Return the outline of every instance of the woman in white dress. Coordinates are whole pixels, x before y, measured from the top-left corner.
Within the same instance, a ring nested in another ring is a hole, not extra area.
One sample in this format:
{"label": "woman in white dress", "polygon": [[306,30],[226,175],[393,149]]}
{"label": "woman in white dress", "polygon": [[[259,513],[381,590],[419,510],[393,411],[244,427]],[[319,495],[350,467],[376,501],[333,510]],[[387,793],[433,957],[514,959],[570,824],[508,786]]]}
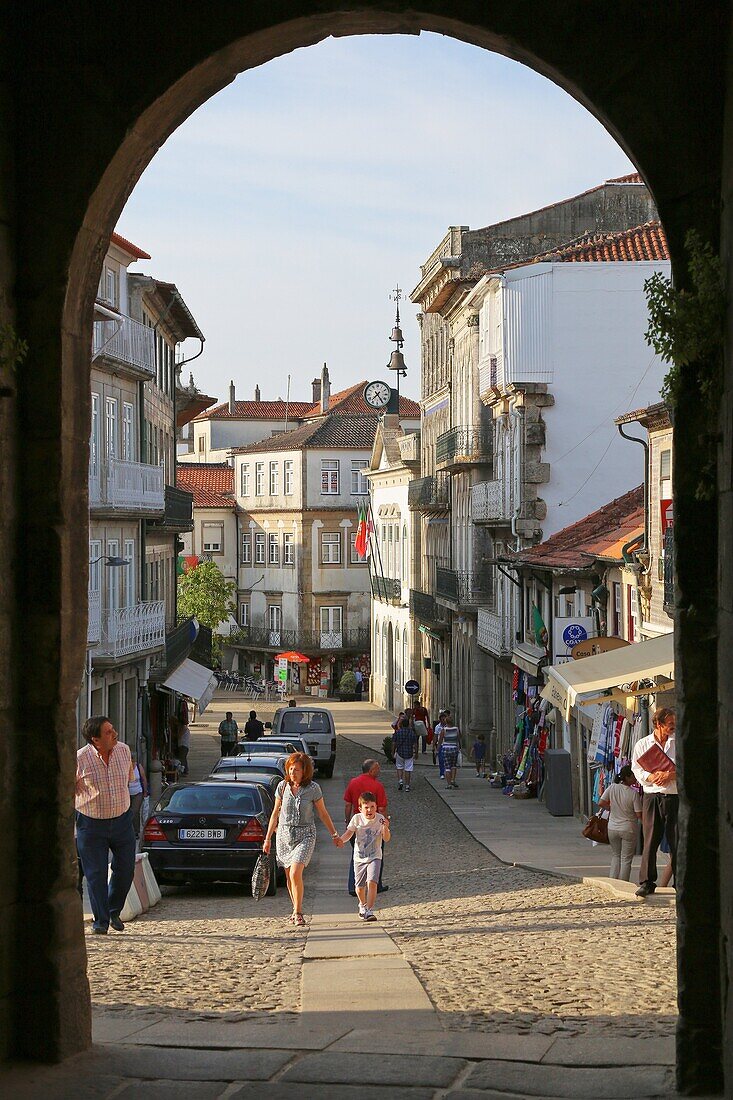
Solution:
{"label": "woman in white dress", "polygon": [[276,848],[278,862],[285,868],[287,885],[293,906],[292,923],[301,926],[305,924],[302,907],[304,889],[303,874],[313,855],[316,839],[315,810],[330,833],[335,845],[340,846],[339,837],[326,807],[320,785],[313,780],[314,767],[311,758],[303,753],[295,752],[288,758],[285,769],[286,777],[278,786],[274,806],[263,847],[264,854],[270,853],[272,835],[277,829]]}

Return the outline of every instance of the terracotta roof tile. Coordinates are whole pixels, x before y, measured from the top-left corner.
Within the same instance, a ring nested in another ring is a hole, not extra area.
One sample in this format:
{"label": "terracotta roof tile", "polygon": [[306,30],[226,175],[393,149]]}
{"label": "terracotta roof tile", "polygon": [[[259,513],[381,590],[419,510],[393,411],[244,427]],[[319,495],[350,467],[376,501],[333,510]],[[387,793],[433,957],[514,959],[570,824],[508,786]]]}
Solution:
{"label": "terracotta roof tile", "polygon": [[[374,410],[367,405],[363,397],[363,390],[368,382],[362,381],[330,396],[328,414],[339,414],[374,415]],[[420,419],[420,408],[417,403],[408,398],[400,396],[399,412],[400,416]],[[321,415],[320,401],[310,406],[309,410],[303,415],[307,417]]]}
{"label": "terracotta roof tile", "polygon": [[532,262],[605,262],[669,260],[669,252],[665,233],[660,221],[653,221],[632,228],[611,233],[593,234],[587,233],[564,246],[537,256]]}
{"label": "terracotta roof tile", "polygon": [[137,259],[152,259],[149,254],[116,232],[113,232],[111,236],[111,242],[128,253],[130,255]]}
{"label": "terracotta roof tile", "polygon": [[609,179],[605,182],[610,183],[615,183],[642,184],[645,182],[642,177],[638,172],[633,172],[622,176]]}
{"label": "terracotta roof tile", "polygon": [[219,404],[196,417],[197,420],[220,419],[246,419],[285,420],[286,408],[290,420],[300,420],[312,407],[311,402],[291,401],[287,406],[284,400],[266,401],[250,401],[235,401],[235,410],[233,414],[229,411],[228,402]]}
{"label": "terracotta roof tile", "polygon": [[644,526],[644,489],[643,485],[632,490],[571,525],[558,532],[543,542],[516,555],[511,561],[524,565],[540,568],[576,570],[589,568],[596,559],[621,560],[620,547],[635,537]]}
{"label": "terracotta roof tile", "polygon": [[291,431],[242,447],[233,449],[233,453],[249,454],[291,450],[330,448],[359,449],[372,450],[378,422],[377,414],[361,416],[334,414],[327,414],[319,419],[303,424]]}
{"label": "terracotta roof tile", "polygon": [[234,469],[226,463],[178,463],[177,468],[177,486],[193,493],[194,499],[194,508],[226,508],[233,509],[237,506],[233,496],[234,484]]}

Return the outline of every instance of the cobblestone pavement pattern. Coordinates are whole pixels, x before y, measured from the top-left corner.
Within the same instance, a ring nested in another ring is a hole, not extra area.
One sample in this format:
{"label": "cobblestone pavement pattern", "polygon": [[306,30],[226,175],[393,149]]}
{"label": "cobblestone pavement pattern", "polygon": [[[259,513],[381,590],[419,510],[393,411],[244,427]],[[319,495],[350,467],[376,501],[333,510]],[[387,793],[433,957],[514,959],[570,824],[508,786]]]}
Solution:
{"label": "cobblestone pavement pattern", "polygon": [[[389,765],[383,769],[393,816],[394,837],[387,850],[386,875],[391,890],[380,898],[379,919],[415,970],[446,1027],[473,1031],[647,1037],[673,1034],[675,1021],[675,911],[614,900],[594,886],[572,883],[501,864],[467,833],[418,772],[411,792],[398,793]],[[169,889],[158,907],[128,926],[123,936],[87,939],[90,983],[95,1004],[177,1011],[200,1016],[214,1013],[241,1020],[272,1012],[297,1012],[300,1004],[301,955],[306,936],[283,923],[291,907],[285,890],[257,905],[244,887],[186,887]],[[339,743],[338,772],[343,776],[357,774],[365,750],[345,740]],[[343,778],[324,783],[334,820],[340,823]],[[209,743],[199,734],[200,752],[209,757]],[[310,871],[311,898],[318,863]],[[210,755],[216,757],[216,742],[212,737]],[[327,841],[319,825],[321,845]]]}

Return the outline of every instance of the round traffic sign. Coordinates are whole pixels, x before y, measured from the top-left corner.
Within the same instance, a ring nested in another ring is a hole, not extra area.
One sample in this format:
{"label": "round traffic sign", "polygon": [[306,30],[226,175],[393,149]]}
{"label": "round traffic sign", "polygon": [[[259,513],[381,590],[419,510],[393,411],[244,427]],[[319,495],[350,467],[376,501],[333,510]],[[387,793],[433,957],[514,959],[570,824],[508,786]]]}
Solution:
{"label": "round traffic sign", "polygon": [[420,689],[420,685],[418,681],[414,680],[408,680],[404,686],[404,690],[408,695],[413,696],[419,693]]}

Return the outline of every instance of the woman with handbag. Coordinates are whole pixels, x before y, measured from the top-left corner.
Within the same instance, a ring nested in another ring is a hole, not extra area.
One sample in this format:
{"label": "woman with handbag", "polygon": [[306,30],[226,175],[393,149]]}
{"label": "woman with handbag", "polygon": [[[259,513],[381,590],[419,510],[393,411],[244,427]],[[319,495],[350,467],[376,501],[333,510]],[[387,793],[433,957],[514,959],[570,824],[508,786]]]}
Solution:
{"label": "woman with handbag", "polygon": [[602,795],[598,805],[602,809],[611,809],[608,824],[608,837],[612,854],[610,872],[610,877],[624,881],[630,881],[631,865],[637,847],[638,823],[642,815],[642,799],[637,789],[633,786],[635,778],[630,765],[625,765],[621,769],[615,781]]}

